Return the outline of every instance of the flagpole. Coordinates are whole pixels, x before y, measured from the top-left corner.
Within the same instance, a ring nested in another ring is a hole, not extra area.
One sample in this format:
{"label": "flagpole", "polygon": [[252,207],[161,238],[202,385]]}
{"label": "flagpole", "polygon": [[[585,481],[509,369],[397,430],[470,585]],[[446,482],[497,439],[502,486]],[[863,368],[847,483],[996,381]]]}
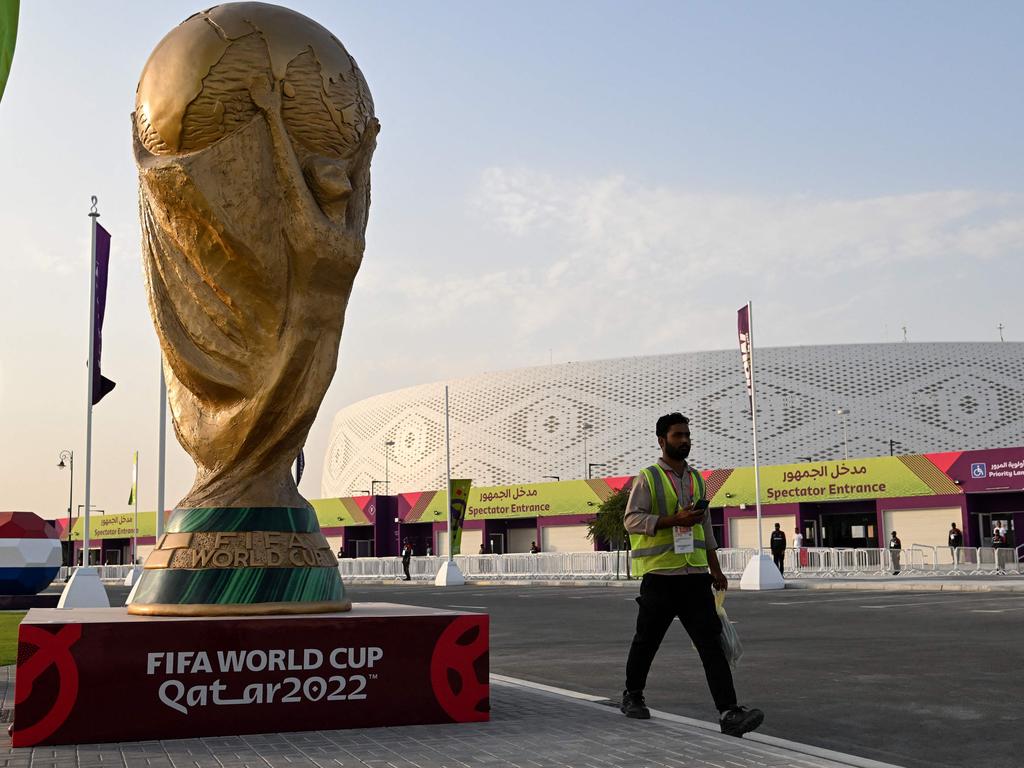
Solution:
{"label": "flagpole", "polygon": [[158,444],[158,480],[155,534],[158,542],[163,533],[164,525],[165,481],[166,437],[166,416],[167,394],[162,355],[161,354],[160,377],[160,391]]}
{"label": "flagpole", "polygon": [[91,500],[91,455],[92,421],[94,369],[96,305],[97,230],[99,213],[97,209],[98,198],[92,195],[90,215],[91,221],[91,256],[89,312],[89,348],[87,378],[87,419],[84,522],[82,538],[83,556],[83,566],[89,566],[89,535]]}
{"label": "flagpole", "polygon": [[[434,582],[436,586],[460,586],[465,584],[465,579],[454,559],[451,466],[449,401],[449,388],[446,384],[444,401],[445,431],[445,441],[447,520],[448,555],[447,560],[442,563],[436,575]],[[465,503],[461,514],[465,515]]]}
{"label": "flagpole", "polygon": [[749,336],[748,348],[749,352],[751,400],[753,451],[755,490],[755,499],[758,539],[758,551],[759,557],[763,550],[762,512],[761,502],[756,420],[756,404],[754,366],[754,358],[752,302],[748,302]]}
{"label": "flagpole", "polygon": [[453,550],[453,545],[451,483],[450,448],[449,396],[449,389],[447,385],[445,387],[445,439],[446,461],[446,484],[448,539],[448,561],[452,562],[454,557]]}
{"label": "flagpole", "polygon": [[133,485],[134,515],[134,534],[133,541],[132,566],[136,564],[138,557],[138,463],[138,451],[136,450],[134,454]]}

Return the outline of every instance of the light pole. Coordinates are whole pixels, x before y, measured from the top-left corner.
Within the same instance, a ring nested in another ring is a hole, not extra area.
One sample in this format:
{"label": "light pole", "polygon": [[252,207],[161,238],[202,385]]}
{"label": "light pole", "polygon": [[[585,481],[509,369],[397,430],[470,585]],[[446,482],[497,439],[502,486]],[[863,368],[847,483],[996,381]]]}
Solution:
{"label": "light pole", "polygon": [[604,463],[588,463],[587,480],[592,479],[592,469],[595,467],[603,467],[608,466]]}
{"label": "light pole", "polygon": [[584,458],[584,463],[585,469],[588,462],[587,445],[587,441],[588,431],[592,429],[593,425],[586,422],[582,424],[583,436]]}
{"label": "light pole", "polygon": [[376,480],[371,480],[371,486],[370,495],[376,496],[376,485],[381,484],[385,484],[384,481]]}
{"label": "light pole", "polygon": [[389,480],[389,449],[396,444],[393,440],[387,440],[384,442],[385,454],[385,495],[390,495]]}
{"label": "light pole", "polygon": [[59,462],[57,467],[63,469],[66,465],[70,471],[68,513],[67,540],[67,565],[70,567],[73,563],[71,535],[73,499],[73,479],[74,475],[73,462],[73,451],[69,450],[62,450],[59,454]]}
{"label": "light pole", "polygon": [[[80,504],[76,506],[77,516],[78,520],[83,518],[83,510],[86,506],[84,504]],[[83,545],[83,565],[89,566],[89,556]],[[95,513],[101,515],[105,513],[105,509],[99,509],[95,507],[90,507],[90,513]],[[83,542],[85,541],[86,535],[88,532],[83,522]],[[100,553],[102,556],[102,545],[100,548]],[[97,563],[101,565],[103,563]]]}
{"label": "light pole", "polygon": [[542,479],[550,479],[554,481],[554,482],[558,482],[560,481],[560,477],[558,476],[549,475],[545,476],[542,476]]}
{"label": "light pole", "polygon": [[848,460],[848,446],[847,423],[846,417],[850,412],[845,408],[841,407],[836,410],[836,413],[842,417],[844,444],[844,460]]}
{"label": "light pole", "polygon": [[370,490],[360,489],[351,489],[350,491],[354,496],[359,494],[368,496],[372,495]]}

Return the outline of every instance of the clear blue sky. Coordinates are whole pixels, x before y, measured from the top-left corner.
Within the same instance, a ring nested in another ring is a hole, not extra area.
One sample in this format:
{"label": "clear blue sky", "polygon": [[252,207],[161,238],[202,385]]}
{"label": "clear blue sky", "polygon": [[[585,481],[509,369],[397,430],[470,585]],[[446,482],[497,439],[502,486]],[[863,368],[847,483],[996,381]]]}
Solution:
{"label": "clear blue sky", "polygon": [[[339,369],[308,443],[307,497],[318,497],[321,461],[333,412],[357,399],[398,387],[522,365],[734,346],[734,309],[753,299],[759,345],[898,341],[906,324],[911,340],[996,340],[1001,322],[1008,340],[1024,339],[1020,287],[1024,282],[1024,191],[1022,181],[1024,4],[1007,2],[643,2],[293,3],[342,39],[367,76],[383,128],[373,166],[373,199],[365,260],[350,303]],[[142,452],[141,507],[155,505],[157,345],[144,302],[129,120],[138,73],[162,34],[202,6],[190,3],[52,2],[23,2],[17,52],[0,116],[0,509],[28,509],[54,517],[66,507],[67,477],[54,468],[60,448],[73,448],[83,469],[89,195],[99,195],[102,221],[115,237],[103,369],[119,386],[95,411],[94,504],[109,512],[127,511],[131,451]],[[191,463],[171,439],[168,504],[183,496],[191,481]],[[401,487],[401,467],[392,467],[393,487]],[[74,495],[82,503],[81,470]]]}

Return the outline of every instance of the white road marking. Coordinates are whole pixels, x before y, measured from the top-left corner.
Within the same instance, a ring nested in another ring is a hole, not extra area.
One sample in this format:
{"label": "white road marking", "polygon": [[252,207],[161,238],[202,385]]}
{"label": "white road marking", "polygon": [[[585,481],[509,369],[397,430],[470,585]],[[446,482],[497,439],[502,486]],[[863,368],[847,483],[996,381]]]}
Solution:
{"label": "white road marking", "polygon": [[894,603],[878,605],[862,605],[857,607],[868,609],[883,609],[895,607],[910,607],[943,603],[949,603],[949,599],[944,599],[940,600],[925,601],[906,603]]}
{"label": "white road marking", "polygon": [[450,604],[445,607],[458,608],[480,610],[487,610],[489,606],[467,605],[458,605]]}
{"label": "white road marking", "polygon": [[[969,608],[977,604],[996,603],[1004,603],[1010,600],[1019,600],[1023,598],[999,597],[981,598],[975,593],[950,593],[950,596],[941,599],[906,603],[865,605],[858,606],[864,608],[881,608],[926,605],[944,603],[953,608]],[[958,600],[951,596],[955,594],[959,595],[964,599]]]}
{"label": "white road marking", "polygon": [[[862,594],[856,596],[837,598],[803,599],[804,598],[768,603],[771,605],[778,605],[780,606],[802,604],[815,604],[835,602],[862,601],[873,598],[878,599],[892,599],[892,594],[887,594],[868,595]],[[917,593],[909,592],[904,594],[910,596],[934,594],[929,592]]]}

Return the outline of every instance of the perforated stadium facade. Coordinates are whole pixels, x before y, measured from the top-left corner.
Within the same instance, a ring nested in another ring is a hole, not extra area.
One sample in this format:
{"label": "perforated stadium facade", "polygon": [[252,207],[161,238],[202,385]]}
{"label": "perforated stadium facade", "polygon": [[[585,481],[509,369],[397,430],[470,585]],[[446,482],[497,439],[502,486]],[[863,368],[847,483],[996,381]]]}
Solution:
{"label": "perforated stadium facade", "polygon": [[[451,380],[449,386],[453,477],[472,478],[475,485],[499,485],[539,481],[547,475],[567,479],[585,477],[590,463],[594,476],[630,475],[658,454],[653,425],[659,415],[676,409],[690,417],[694,444],[691,461],[702,469],[751,465],[749,408],[738,351],[728,350],[628,358],[527,368]],[[849,457],[888,455],[891,439],[898,454],[993,448],[1024,444],[1024,343],[917,343],[766,348],[755,351],[760,460],[766,465],[844,457],[843,417],[836,410],[844,410]],[[372,489],[383,493],[386,461],[390,493],[435,489],[444,486],[444,382],[407,388],[365,399],[336,413],[320,483],[323,497],[347,496]]]}

